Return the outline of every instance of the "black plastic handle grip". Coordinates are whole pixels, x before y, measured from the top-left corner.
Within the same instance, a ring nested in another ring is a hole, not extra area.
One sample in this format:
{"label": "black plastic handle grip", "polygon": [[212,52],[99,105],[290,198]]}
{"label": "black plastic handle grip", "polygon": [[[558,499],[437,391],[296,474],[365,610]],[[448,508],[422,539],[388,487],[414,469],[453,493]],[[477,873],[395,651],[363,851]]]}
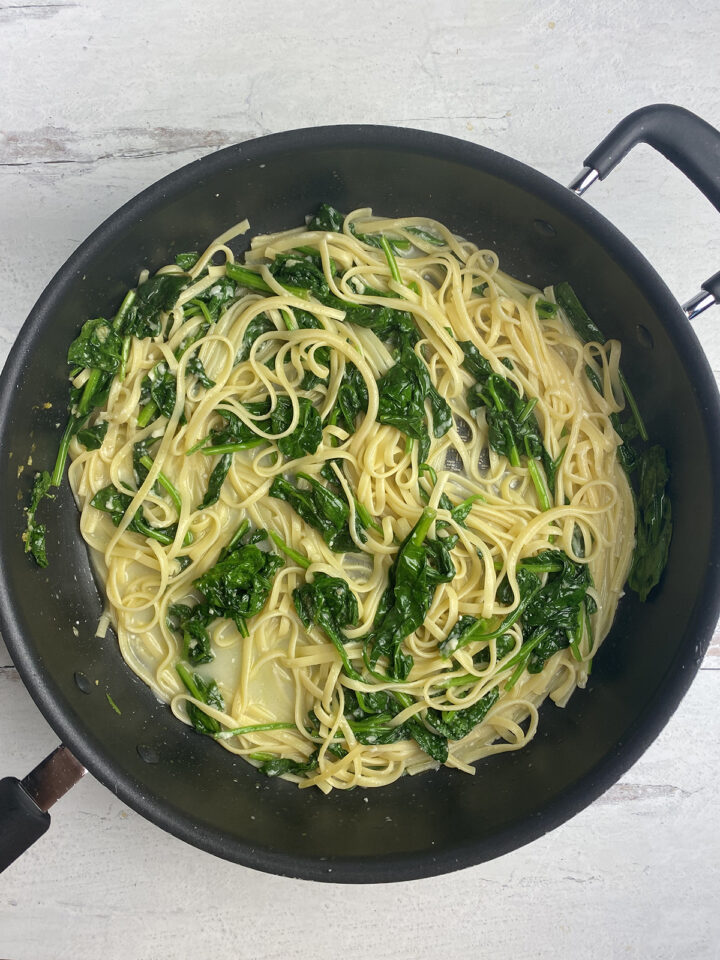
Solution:
{"label": "black plastic handle grip", "polygon": [[60,745],[28,774],[22,781],[10,776],[0,780],[0,874],[47,831],[51,820],[48,809],[82,778],[86,771],[65,745]]}
{"label": "black plastic handle grip", "polygon": [[[600,179],[604,179],[637,143],[645,143],[656,149],[687,176],[720,212],[720,132],[695,114],[683,108],[669,104],[655,104],[636,110],[621,121],[585,159],[585,166],[597,171]],[[716,302],[720,303],[720,271],[703,283],[702,289],[713,295]]]}
{"label": "black plastic handle grip", "polygon": [[27,793],[18,779],[11,777],[0,779],[0,873],[4,870],[43,835],[49,827],[51,818],[49,814],[41,809]]}

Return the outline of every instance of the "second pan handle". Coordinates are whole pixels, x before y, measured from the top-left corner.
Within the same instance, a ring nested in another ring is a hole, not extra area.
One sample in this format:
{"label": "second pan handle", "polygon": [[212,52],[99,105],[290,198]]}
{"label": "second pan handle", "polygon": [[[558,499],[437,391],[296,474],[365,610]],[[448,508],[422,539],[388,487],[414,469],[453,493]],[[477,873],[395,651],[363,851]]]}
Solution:
{"label": "second pan handle", "polygon": [[[568,185],[576,194],[582,195],[589,186],[598,179],[603,180],[636,144],[645,143],[657,150],[686,175],[720,212],[720,132],[694,113],[672,104],[655,104],[636,110],[621,121],[586,158],[584,170]],[[701,284],[701,292],[683,306],[690,319],[714,303],[720,303],[720,271]]]}
{"label": "second pan handle", "polygon": [[85,769],[67,748],[60,745],[21,781],[13,777],[0,778],[0,873],[9,866],[47,831],[51,820],[48,809],[85,775]]}

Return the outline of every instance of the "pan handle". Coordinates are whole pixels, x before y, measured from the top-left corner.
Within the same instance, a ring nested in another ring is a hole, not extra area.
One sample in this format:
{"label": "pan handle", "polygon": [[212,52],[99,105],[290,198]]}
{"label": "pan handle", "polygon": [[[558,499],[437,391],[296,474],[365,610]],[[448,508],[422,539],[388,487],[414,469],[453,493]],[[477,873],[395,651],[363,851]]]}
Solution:
{"label": "pan handle", "polygon": [[[619,163],[636,144],[645,143],[656,149],[687,176],[720,212],[720,132],[692,112],[672,104],[655,104],[636,110],[621,121],[586,158],[584,169],[568,186],[580,197],[597,179],[603,180]],[[720,303],[720,271],[703,283],[700,292],[682,306],[689,318],[692,319],[713,304]]]}
{"label": "pan handle", "polygon": [[51,820],[48,809],[73,786],[87,771],[64,745],[60,745],[21,781],[13,777],[0,778],[0,874],[47,831]]}

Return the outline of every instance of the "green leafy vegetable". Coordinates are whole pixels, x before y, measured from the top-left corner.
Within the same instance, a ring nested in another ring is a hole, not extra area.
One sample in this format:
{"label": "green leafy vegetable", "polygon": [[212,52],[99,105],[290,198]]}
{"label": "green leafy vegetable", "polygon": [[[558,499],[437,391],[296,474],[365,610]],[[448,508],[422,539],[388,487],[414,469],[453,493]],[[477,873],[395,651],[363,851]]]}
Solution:
{"label": "green leafy vegetable", "polygon": [[163,274],[149,279],[137,287],[134,301],[128,310],[120,329],[123,334],[132,335],[140,339],[159,336],[162,331],[163,315],[174,307],[180,293],[188,281],[186,276],[175,274]]}
{"label": "green leafy vegetable", "polygon": [[[199,309],[208,324],[215,323],[233,301],[238,298],[238,290],[236,285],[229,276],[215,277],[214,281],[186,304],[184,316],[188,319],[190,313],[194,307]],[[203,336],[209,327],[201,327]]]}
{"label": "green leafy vegetable", "polygon": [[[496,656],[499,661],[513,649],[513,640],[506,632],[518,620],[522,626],[523,645],[504,666],[515,668],[506,685],[511,688],[525,669],[532,673],[540,673],[548,660],[558,651],[571,646],[578,659],[583,659],[578,648],[585,631],[590,635],[589,616],[596,611],[596,604],[587,591],[592,585],[588,564],[573,562],[562,550],[546,550],[534,557],[523,561],[516,573],[520,599],[515,609],[498,623],[462,617],[439,648],[444,657],[472,642],[496,640]],[[512,593],[508,581],[504,579],[498,591],[499,601],[505,603],[512,603]],[[480,653],[479,667],[490,663],[490,652],[487,648]],[[546,577],[544,584],[541,578],[544,573]]]}
{"label": "green leafy vegetable", "polygon": [[[177,379],[175,374],[171,372],[166,361],[156,364],[142,382],[140,401],[144,406],[138,418],[138,426],[142,428],[152,421],[158,413],[169,419],[173,413],[177,396]],[[152,409],[149,407],[152,401]],[[146,413],[149,409],[151,413]]]}
{"label": "green leafy vegetable", "polygon": [[166,622],[169,629],[183,634],[185,659],[194,664],[209,662],[214,658],[207,626],[212,618],[206,605],[200,604],[192,607],[184,604],[173,604],[169,606]]}
{"label": "green leafy vegetable", "polygon": [[[210,476],[206,493],[197,509],[204,509],[216,503],[219,498],[223,484],[232,464],[232,457],[235,452],[252,448],[267,442],[264,437],[258,435],[252,428],[233,412],[219,407],[215,412],[223,419],[223,427],[213,428],[208,436],[188,452],[193,452],[198,448],[206,456],[219,455],[219,459]],[[262,402],[255,404],[245,404],[246,408],[252,415],[260,415],[268,412],[269,404]]]}
{"label": "green leafy vegetable", "polygon": [[[267,442],[266,438],[257,434],[253,428],[242,420],[233,412],[219,407],[216,411],[225,421],[221,428],[214,428],[198,447],[204,455],[224,455],[251,448]],[[293,460],[315,452],[322,440],[322,424],[319,414],[308,398],[298,398],[298,423],[291,433],[277,441],[280,452]],[[275,406],[267,420],[267,432],[279,434],[287,430],[292,422],[293,412],[292,402],[289,396],[282,394],[277,396]],[[270,412],[270,398],[263,401],[243,404],[253,417],[262,417]],[[227,461],[228,470],[231,462]]]}
{"label": "green leafy vegetable", "polygon": [[102,318],[85,321],[78,337],[70,344],[67,357],[68,363],[74,366],[87,367],[114,374],[119,368],[122,357],[123,337],[114,330],[112,325]]}
{"label": "green leafy vegetable", "polygon": [[377,418],[380,423],[387,424],[395,427],[408,437],[420,442],[419,459],[424,462],[430,449],[430,440],[426,420],[425,400],[429,401],[432,414],[433,435],[437,438],[441,437],[452,427],[452,415],[449,405],[439,394],[432,383],[428,370],[424,363],[410,347],[404,346],[398,361],[378,382],[379,401]]}
{"label": "green leafy vegetable", "polygon": [[[465,521],[469,514],[473,504],[478,501],[484,502],[485,498],[480,494],[476,494],[469,497],[454,507],[447,494],[441,493],[438,502],[438,507],[450,512],[453,519],[459,526],[466,527]],[[418,469],[419,477],[429,474],[433,487],[437,482],[437,475],[435,470],[426,463],[420,463]],[[425,504],[429,502],[430,496],[420,484],[419,493]],[[450,525],[445,522],[439,520],[435,528],[440,530]]]}
{"label": "green leafy vegetable", "polygon": [[559,461],[553,461],[543,444],[539,426],[534,410],[538,399],[521,397],[516,387],[504,377],[492,371],[492,367],[469,340],[459,344],[466,355],[462,365],[478,380],[468,393],[468,404],[471,410],[485,406],[490,446],[498,454],[506,456],[512,466],[521,465],[521,457],[525,457],[541,510],[547,510],[551,506],[545,482],[535,461],[539,460],[544,464],[548,485],[553,481],[550,490],[554,494],[554,481]]}
{"label": "green leafy vegetable", "polygon": [[[215,680],[211,678],[206,678],[199,674],[190,672],[183,663],[177,663],[176,669],[183,683],[192,696],[200,702],[221,711],[225,709],[224,701]],[[208,735],[214,735],[222,730],[221,724],[217,720],[206,713],[195,704],[188,701],[186,707],[189,719],[197,732]]]}
{"label": "green leafy vegetable", "polygon": [[425,243],[435,246],[446,246],[446,241],[442,238],[435,235],[424,229],[415,227],[406,227],[405,230]]}
{"label": "green leafy vegetable", "polygon": [[242,341],[241,347],[236,358],[236,363],[245,361],[249,358],[252,346],[259,336],[263,334],[277,329],[274,323],[263,313],[252,319],[248,325]]}
{"label": "green leafy vegetable", "polygon": [[[97,492],[91,501],[92,506],[109,514],[115,526],[119,526],[123,519],[132,501],[132,496],[118,490],[114,485],[110,484]],[[154,527],[146,522],[142,507],[136,511],[135,515],[128,525],[127,529],[166,545],[173,544],[177,530],[177,523],[164,527]]]}
{"label": "green leafy vegetable", "polygon": [[[620,383],[626,398],[629,415],[612,414],[610,418],[615,430],[623,442],[617,449],[618,458],[629,476],[639,468],[638,476],[633,485],[636,498],[636,544],[628,584],[644,602],[649,593],[659,581],[666,564],[672,532],[671,504],[667,492],[669,477],[666,453],[660,446],[653,446],[640,453],[636,445],[637,438],[647,442],[648,434],[634,397],[621,370],[619,374]],[[593,341],[606,343],[605,336],[588,315],[571,286],[567,282],[555,286],[556,298],[571,325],[584,342]],[[602,395],[602,385],[594,369],[587,364],[586,373],[594,388]]]}
{"label": "green leafy vegetable", "polygon": [[204,388],[209,389],[215,386],[215,382],[208,377],[201,359],[197,355],[190,358],[185,366],[188,373],[196,376]]}
{"label": "green leafy vegetable", "polygon": [[382,745],[410,739],[415,740],[421,748],[433,758],[442,763],[446,762],[448,757],[448,745],[445,737],[428,729],[417,714],[401,724],[391,722],[406,707],[412,704],[412,698],[400,693],[388,691],[379,691],[375,693],[362,693],[345,688],[344,692],[345,704],[344,713],[355,738],[361,743],[369,745]]}
{"label": "green leafy vegetable", "polygon": [[223,484],[232,464],[232,453],[227,453],[220,456],[218,462],[213,469],[209,477],[207,490],[197,509],[204,509],[216,503],[219,498]]}
{"label": "green leafy vegetable", "polygon": [[[555,294],[558,305],[562,308],[568,320],[575,331],[584,342],[598,342],[602,344],[606,343],[606,337],[588,315],[569,283],[563,282],[555,286]],[[619,377],[635,426],[637,433],[643,441],[648,441],[648,436],[646,428],[638,409],[636,401],[624,376],[620,371]]]}
{"label": "green leafy vegetable", "polygon": [[470,707],[445,711],[431,709],[427,710],[427,720],[434,730],[451,740],[460,740],[467,736],[478,724],[482,722],[493,705],[497,702],[499,695],[499,690],[494,686],[491,690]]}
{"label": "green leafy vegetable", "polygon": [[[322,440],[322,423],[319,413],[308,398],[298,398],[299,412],[297,425],[290,435],[281,438],[277,442],[279,451],[291,459],[299,459],[306,455],[315,453]],[[288,429],[292,421],[293,410],[290,398],[285,395],[279,395],[275,407],[270,417],[271,429],[273,433],[280,433]]]}
{"label": "green leafy vegetable", "polygon": [[251,759],[259,763],[259,770],[269,777],[284,776],[289,774],[304,777],[317,768],[319,751],[315,750],[306,761],[296,761],[289,758],[277,757],[267,753],[254,753],[249,755]]}
{"label": "green leafy vegetable", "polygon": [[433,540],[427,535],[436,515],[434,510],[425,508],[409,535],[401,545],[390,570],[388,586],[379,604],[372,631],[365,639],[366,662],[373,669],[382,655],[388,659],[388,677],[397,680],[406,680],[413,665],[413,657],[402,650],[402,641],[422,625],[432,603],[437,585],[452,580],[456,571],[449,552],[457,541],[457,537]]}
{"label": "green leafy vegetable", "polygon": [[672,511],[667,489],[670,476],[665,450],[658,446],[652,446],[640,456],[637,501],[636,547],[628,580],[629,585],[644,602],[649,593],[658,582],[666,565],[672,533]]}
{"label": "green leafy vegetable", "polygon": [[[157,438],[149,437],[133,444],[133,464],[136,480],[139,486],[143,483],[153,465],[153,461],[150,455],[152,449],[157,442]],[[182,508],[182,502],[179,491],[165,474],[161,470],[158,474],[154,490],[159,494],[162,489],[169,495],[179,515]]]}
{"label": "green leafy vegetable", "polygon": [[346,639],[342,631],[346,626],[355,627],[358,621],[358,606],[357,599],[344,579],[317,572],[311,582],[307,582],[293,590],[293,600],[299,617],[305,628],[309,629],[312,624],[319,626],[334,645],[341,658],[345,672],[351,679],[362,680],[361,675],[353,668],[344,646]]}
{"label": "green leafy vegetable", "polygon": [[[312,476],[299,472],[296,476],[308,483],[308,488],[304,489],[294,486],[282,476],[276,476],[270,487],[269,496],[286,501],[304,521],[319,531],[331,550],[341,553],[357,551],[357,547],[350,534],[349,527],[350,510],[346,501],[338,496]],[[367,538],[361,536],[362,543]]]}
{"label": "green leafy vegetable", "polygon": [[335,422],[350,434],[354,434],[356,427],[356,421],[358,414],[367,412],[368,398],[368,392],[366,383],[357,367],[350,362],[346,362],[345,370],[338,390],[335,410],[337,411]]}
{"label": "green leafy vegetable", "polygon": [[[223,426],[213,428],[198,448],[205,456],[229,454],[251,448],[267,442],[265,438],[257,434],[251,425],[244,421],[232,411],[224,408],[218,408],[214,411],[223,419]],[[262,402],[244,404],[245,409],[254,417],[261,417],[269,412],[269,402]]]}
{"label": "green leafy vegetable", "polygon": [[293,254],[279,254],[269,269],[277,281],[287,288],[302,289],[306,294],[311,295],[322,304],[344,311],[346,320],[372,330],[380,340],[390,342],[397,346],[412,346],[420,338],[411,313],[378,305],[370,305],[352,304],[335,296],[330,290],[325,274],[315,263]]}
{"label": "green leafy vegetable", "polygon": [[100,448],[107,433],[109,424],[106,420],[91,428],[87,428],[79,429],[77,435],[78,441],[89,450],[94,450]]}
{"label": "green leafy vegetable", "polygon": [[[327,202],[321,203],[315,215],[308,220],[307,230],[329,232],[342,232],[345,216]],[[386,237],[381,234],[364,234],[357,232],[355,225],[351,224],[351,232],[358,240],[374,247],[380,247],[382,239],[386,239],[393,251],[408,250],[411,244],[403,238],[393,237]]]}
{"label": "green leafy vegetable", "polygon": [[[439,649],[442,656],[447,658],[455,651],[473,642],[480,641],[488,641],[500,637],[522,616],[527,606],[540,590],[542,586],[540,578],[535,572],[520,566],[516,575],[520,599],[515,609],[494,626],[492,622],[482,619],[477,620],[472,624],[467,624],[457,633],[454,629],[441,644]],[[504,592],[497,591],[501,602],[511,602],[513,594],[508,595],[507,581],[503,582]]]}
{"label": "green leafy vegetable", "polygon": [[247,636],[247,621],[261,611],[266,604],[276,572],[283,566],[283,560],[276,555],[260,550],[255,544],[267,538],[266,530],[261,530],[248,534],[249,524],[243,524],[223,552],[215,565],[194,581],[194,586],[202,596],[202,601],[196,605],[174,604],[169,607],[166,622],[170,630],[182,633],[185,658],[194,664],[209,662],[214,656],[207,627],[218,618],[233,619],[242,636]]}
{"label": "green leafy vegetable", "polygon": [[37,523],[35,519],[36,512],[41,501],[46,497],[54,500],[54,494],[49,493],[52,482],[52,478],[48,471],[43,471],[36,474],[29,505],[26,510],[27,518],[27,524],[24,539],[26,553],[30,553],[40,567],[46,567],[48,563],[46,549],[46,525],[42,523]]}
{"label": "green leafy vegetable", "polygon": [[214,735],[215,739],[223,740],[238,736],[259,732],[272,731],[284,729],[296,729],[295,723],[275,722],[266,723],[249,724],[239,727],[224,730],[219,733]]}
{"label": "green leafy vegetable", "polygon": [[292,548],[273,530],[268,533],[273,541],[283,553],[304,569],[307,569],[310,565],[310,560]]}
{"label": "green leafy vegetable", "polygon": [[[486,639],[488,633],[492,632],[495,645],[496,661],[502,660],[514,648],[514,641],[511,635],[506,633],[496,636],[498,631],[491,631],[491,622],[468,615],[464,615],[459,617],[440,648],[442,655],[446,656],[478,639]],[[490,664],[491,659],[490,640],[488,645],[473,657],[473,662],[479,670]],[[521,589],[526,591],[536,580],[526,583],[520,578]],[[476,678],[471,675],[466,675],[470,682],[475,682]],[[452,685],[458,685],[454,680]]]}
{"label": "green leafy vegetable", "polygon": [[548,319],[553,317],[557,314],[558,308],[558,304],[540,298],[534,303],[538,318],[543,319]]}
{"label": "green leafy vegetable", "polygon": [[274,577],[283,564],[282,559],[276,555],[260,550],[253,542],[238,547],[194,582],[195,586],[204,597],[209,613],[214,617],[224,617],[234,620],[241,634],[247,635],[246,621],[261,611],[269,595]]}
{"label": "green leafy vegetable", "polygon": [[342,232],[342,228],[344,220],[344,215],[327,202],[322,202],[315,215],[310,218],[307,225],[308,231]]}
{"label": "green leafy vegetable", "polygon": [[[123,378],[132,336],[141,338],[160,335],[164,313],[173,307],[188,278],[183,276],[162,275],[150,279],[127,293],[112,323],[100,317],[87,321],[68,350],[68,362],[73,366],[73,378],[87,370],[87,376],[82,386],[70,389],[70,415],[61,439],[50,482],[43,496],[49,496],[49,486],[60,486],[70,445],[74,435],[89,449],[97,449],[107,429],[107,424],[84,429],[91,412],[105,403],[114,377]],[[35,524],[33,519],[26,534],[26,547],[41,566],[47,565],[44,525]],[[148,402],[141,414],[146,425],[154,418],[160,405],[151,397],[148,383]],[[32,518],[37,508],[36,502],[32,509]],[[166,406],[169,398],[163,395],[163,401]]]}
{"label": "green leafy vegetable", "polygon": [[572,327],[584,343],[592,342],[605,343],[606,337],[589,316],[582,305],[570,284],[565,281],[555,285],[554,290],[557,303],[563,310]]}
{"label": "green leafy vegetable", "polygon": [[184,271],[190,271],[199,259],[199,254],[196,250],[191,252],[180,253],[176,255],[175,260],[176,265],[180,267]]}

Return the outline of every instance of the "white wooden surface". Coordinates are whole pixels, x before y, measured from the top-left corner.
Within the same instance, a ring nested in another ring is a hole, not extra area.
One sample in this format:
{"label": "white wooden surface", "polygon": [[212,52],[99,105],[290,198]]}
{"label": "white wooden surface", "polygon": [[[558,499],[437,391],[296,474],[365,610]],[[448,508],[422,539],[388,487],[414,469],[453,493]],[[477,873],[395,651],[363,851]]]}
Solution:
{"label": "white wooden surface", "polygon": [[[464,137],[508,153],[565,182],[609,127],[636,106],[660,100],[683,104],[720,126],[718,44],[720,17],[716,0],[660,5],[650,0],[606,0],[604,4],[519,0],[393,3],[247,2],[32,2],[0,3],[0,361],[48,278],[92,228],[138,190],[189,160],[234,141],[304,125],[353,121],[410,125]],[[720,643],[716,642],[686,699],[660,738],[626,777],[588,810],[540,841],[497,861],[443,878],[382,888],[332,887],[270,877],[225,863],[184,845],[145,822],[89,777],[55,808],[51,832],[0,880],[0,956],[14,960],[54,958],[309,958],[337,956],[426,960],[433,958],[707,958],[719,956]],[[720,265],[717,214],[676,171],[649,150],[640,149],[588,197],[640,247],[684,300]],[[0,642],[0,775],[22,775],[57,743],[20,682]],[[720,373],[719,310],[709,311],[696,327],[716,372]]]}

